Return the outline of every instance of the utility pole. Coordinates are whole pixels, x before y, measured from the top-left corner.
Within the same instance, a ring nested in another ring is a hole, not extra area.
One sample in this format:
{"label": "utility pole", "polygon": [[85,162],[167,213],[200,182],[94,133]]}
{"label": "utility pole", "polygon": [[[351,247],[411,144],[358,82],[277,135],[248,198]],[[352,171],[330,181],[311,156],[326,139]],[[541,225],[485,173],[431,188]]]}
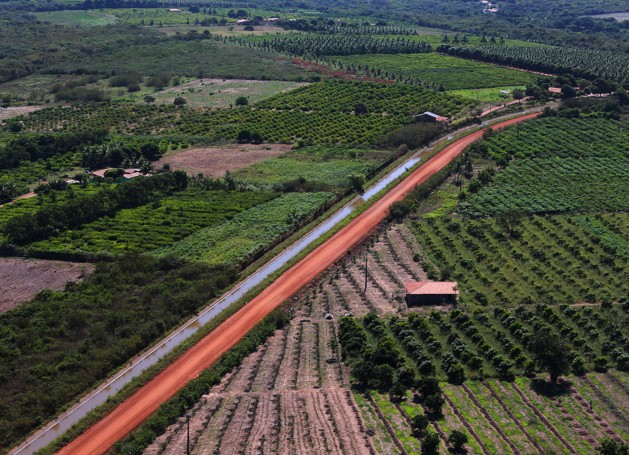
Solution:
{"label": "utility pole", "polygon": [[367,290],[368,278],[368,250],[366,247],[365,256],[365,277],[364,290],[364,294],[365,294]]}
{"label": "utility pole", "polygon": [[188,415],[186,415],[187,430],[186,449],[186,455],[190,455],[190,424],[189,426],[190,420],[190,416]]}

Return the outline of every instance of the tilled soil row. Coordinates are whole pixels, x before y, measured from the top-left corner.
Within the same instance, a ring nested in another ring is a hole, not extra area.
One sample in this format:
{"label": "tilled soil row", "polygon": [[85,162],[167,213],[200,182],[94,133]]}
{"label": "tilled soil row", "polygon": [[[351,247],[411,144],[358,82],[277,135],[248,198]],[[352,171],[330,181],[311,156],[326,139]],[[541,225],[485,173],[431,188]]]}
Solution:
{"label": "tilled soil row", "polygon": [[599,401],[605,404],[610,412],[616,417],[622,420],[624,427],[628,427],[628,415],[621,411],[613,402],[610,397],[602,392],[599,387],[594,384],[588,376],[583,376],[578,379],[588,387],[597,397]]}
{"label": "tilled soil row", "polygon": [[400,440],[399,440],[388,419],[386,419],[384,415],[380,409],[378,405],[374,400],[372,396],[368,394],[364,395],[376,413],[386,429],[387,432],[392,440],[396,446],[400,451],[401,455],[409,455],[402,444]]}
{"label": "tilled soil row", "polygon": [[555,427],[544,415],[529,399],[515,383],[510,383],[513,389],[521,398],[521,399],[534,413],[543,423],[554,435],[571,453],[576,454],[578,453],[568,440],[561,435]]}
{"label": "tilled soil row", "polygon": [[496,391],[486,383],[483,383],[483,386],[487,389],[504,411],[515,424],[527,438],[530,442],[539,452],[539,453],[543,453],[544,451],[543,447],[539,444],[516,417],[510,409],[504,402],[502,398],[496,393]]}
{"label": "tilled soil row", "polygon": [[490,451],[481,438],[474,429],[452,400],[445,394],[443,394],[445,401],[452,410],[459,420],[461,424],[465,427],[476,442],[485,455],[491,455]]}
{"label": "tilled soil row", "polygon": [[571,393],[573,398],[592,419],[596,421],[599,426],[603,429],[606,434],[614,440],[619,443],[623,442],[623,439],[621,437],[606,420],[593,410],[591,406],[584,397],[580,394],[578,390],[571,386]]}
{"label": "tilled soil row", "polygon": [[[440,439],[445,448],[449,447],[447,441],[448,437],[447,434],[441,429],[437,421],[433,420],[430,422],[434,428]],[[413,426],[411,419],[406,412],[402,406],[398,403],[393,403],[394,405],[409,427],[411,429]]]}

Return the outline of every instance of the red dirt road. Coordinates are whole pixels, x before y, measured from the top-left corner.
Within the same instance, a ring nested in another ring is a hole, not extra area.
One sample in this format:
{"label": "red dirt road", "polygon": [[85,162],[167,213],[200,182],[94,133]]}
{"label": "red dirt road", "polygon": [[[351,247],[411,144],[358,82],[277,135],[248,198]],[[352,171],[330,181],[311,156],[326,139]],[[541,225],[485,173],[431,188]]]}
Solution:
{"label": "red dirt road", "polygon": [[[413,172],[410,176],[336,234],[287,271],[251,301],[175,361],[168,367],[105,417],[57,453],[65,455],[99,455],[104,453],[118,441],[139,425],[188,382],[195,378],[234,345],[266,315],[306,285],[363,238],[386,217],[389,208],[392,203],[401,200],[416,186],[444,167],[469,145],[482,136],[483,131],[477,131],[451,144]],[[529,114],[497,124],[495,129],[534,118],[538,114]]]}

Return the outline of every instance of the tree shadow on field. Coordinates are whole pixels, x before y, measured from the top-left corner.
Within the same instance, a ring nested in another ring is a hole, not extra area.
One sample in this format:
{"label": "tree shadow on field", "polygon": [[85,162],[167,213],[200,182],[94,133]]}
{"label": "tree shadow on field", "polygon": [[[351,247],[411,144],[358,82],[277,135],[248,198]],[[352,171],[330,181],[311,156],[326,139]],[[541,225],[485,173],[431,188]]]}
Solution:
{"label": "tree shadow on field", "polygon": [[556,383],[551,382],[540,378],[533,378],[531,384],[531,388],[537,393],[544,396],[551,398],[559,397],[565,395],[569,395],[571,392],[571,384],[568,380],[561,379]]}

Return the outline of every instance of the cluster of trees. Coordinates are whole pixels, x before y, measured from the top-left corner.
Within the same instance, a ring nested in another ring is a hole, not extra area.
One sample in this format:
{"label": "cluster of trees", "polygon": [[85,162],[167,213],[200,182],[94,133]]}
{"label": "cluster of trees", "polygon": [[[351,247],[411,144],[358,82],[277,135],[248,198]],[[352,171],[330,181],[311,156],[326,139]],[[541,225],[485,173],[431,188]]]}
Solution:
{"label": "cluster of trees", "polygon": [[235,44],[300,56],[311,56],[315,57],[333,55],[374,54],[399,54],[428,53],[432,51],[432,47],[429,43],[399,37],[395,39],[391,38],[375,38],[365,35],[340,36],[335,34],[334,36],[316,36],[308,37],[299,36],[277,37],[272,39],[253,42],[237,38],[216,37],[216,39]]}
{"label": "cluster of trees", "polygon": [[18,195],[18,188],[14,182],[5,182],[0,184],[0,204],[7,202],[9,202]]}
{"label": "cluster of trees", "polygon": [[7,221],[2,230],[9,244],[22,245],[49,237],[57,232],[74,229],[104,216],[112,216],[119,210],[141,206],[176,191],[181,191],[187,187],[188,179],[183,171],[172,172],[129,181],[112,188],[103,188],[94,194],[77,195],[59,203],[50,202],[34,213],[27,213],[14,217]]}
{"label": "cluster of trees", "polygon": [[86,130],[79,132],[39,134],[23,134],[16,138],[11,140],[0,148],[0,169],[17,167],[23,161],[35,161],[52,157],[76,150],[83,146],[88,146],[101,143],[106,138],[107,132],[100,130]]}
{"label": "cluster of trees", "polygon": [[420,366],[423,376],[416,378],[414,371],[405,364],[405,359],[396,342],[387,332],[384,322],[375,313],[370,313],[364,318],[363,323],[365,327],[376,339],[376,346],[371,346],[361,325],[352,317],[342,317],[339,321],[340,333],[339,337],[343,358],[351,363],[351,372],[361,388],[389,391],[392,401],[401,401],[407,389],[414,389],[419,393],[418,397],[430,418],[438,418],[441,414],[444,401],[439,383],[436,378],[432,376],[434,369],[430,364]]}
{"label": "cluster of trees", "polygon": [[289,20],[280,20],[275,24],[287,30],[297,30],[311,32],[335,34],[370,35],[396,35],[409,36],[418,34],[415,29],[409,28],[387,26],[385,21],[379,20],[375,24],[365,21],[356,21],[336,20],[324,18],[314,18],[309,20],[305,19]]}
{"label": "cluster of trees", "polygon": [[[158,259],[147,256],[128,255],[108,262],[99,263],[94,273],[83,282],[68,287],[62,292],[42,291],[33,301],[23,303],[15,309],[0,316],[0,400],[2,411],[0,415],[0,450],[6,450],[60,412],[64,405],[82,395],[90,388],[191,315],[234,280],[235,276],[232,270],[211,268],[202,264],[188,264],[172,257]],[[271,323],[270,330],[274,330],[275,324]]]}
{"label": "cluster of trees", "polygon": [[452,46],[445,44],[438,46],[437,51],[443,53],[460,57],[517,67],[534,71],[557,74],[570,73],[577,77],[593,80],[600,78],[624,83],[628,83],[628,58],[626,54],[565,47],[541,47],[498,46],[464,47]]}
{"label": "cluster of trees", "polygon": [[149,162],[157,160],[161,157],[162,152],[158,144],[154,142],[147,142],[141,145],[133,144],[126,144],[122,142],[112,142],[103,144],[89,146],[82,149],[81,165],[90,169],[98,169],[106,167],[124,167],[137,166],[141,168],[146,167]]}

